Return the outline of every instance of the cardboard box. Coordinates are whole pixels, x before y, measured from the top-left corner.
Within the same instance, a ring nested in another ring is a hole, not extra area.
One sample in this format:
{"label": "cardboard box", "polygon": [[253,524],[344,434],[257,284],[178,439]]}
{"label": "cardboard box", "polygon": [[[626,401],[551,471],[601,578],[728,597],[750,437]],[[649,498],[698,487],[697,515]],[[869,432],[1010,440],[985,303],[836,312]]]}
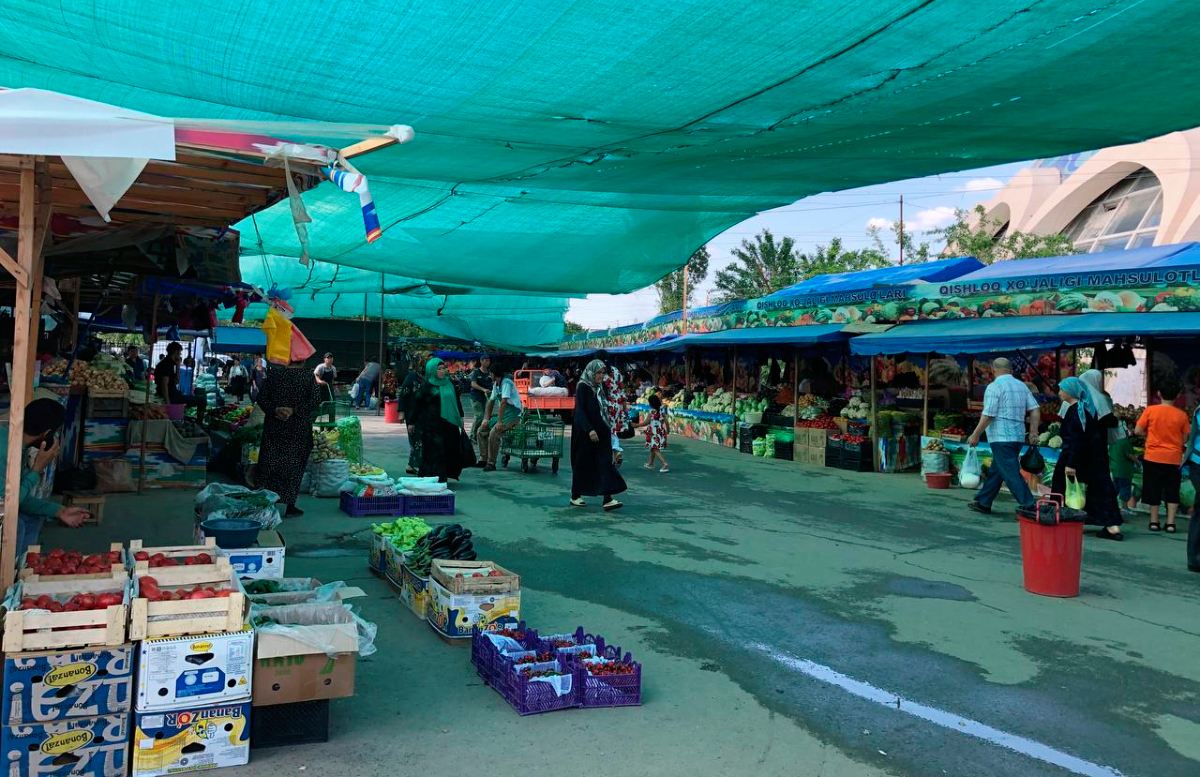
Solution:
{"label": "cardboard box", "polygon": [[248,700],[237,703],[195,707],[164,711],[135,713],[132,746],[132,764],[131,777],[149,777],[243,765],[249,762],[249,754],[251,705]]}
{"label": "cardboard box", "polygon": [[282,578],[271,581],[280,585],[283,590],[277,593],[252,594],[248,592],[247,597],[252,604],[275,606],[304,603],[314,601],[319,596],[327,600],[330,592],[337,601],[365,596],[365,592],[360,588],[337,583],[329,584],[336,587],[331,591],[321,591],[323,584],[319,580],[312,578]]}
{"label": "cardboard box", "polygon": [[285,545],[282,535],[275,530],[267,530],[259,533],[255,546],[243,549],[230,549],[222,551],[228,558],[235,572],[243,579],[275,579],[284,577]]}
{"label": "cardboard box", "polygon": [[186,705],[201,706],[246,698],[251,690],[254,637],[253,629],[246,627],[239,632],[145,639],[138,650],[136,709],[140,712],[166,710]]}
{"label": "cardboard box", "polygon": [[354,695],[355,662],[359,649],[357,621],[347,607],[339,603],[329,602],[261,608],[255,614],[274,619],[280,625],[258,629],[257,662],[253,686],[253,704],[259,706],[346,697]]}
{"label": "cardboard box", "polygon": [[796,443],[794,446],[794,459],[797,463],[808,464],[810,463],[810,448],[806,445]]}
{"label": "cardboard box", "polygon": [[0,718],[7,726],[22,723],[43,723],[66,719],[128,713],[131,709],[133,648],[127,644],[110,648],[81,649],[61,652],[49,651],[8,655],[4,662],[2,712]]}
{"label": "cardboard box", "polygon": [[425,619],[428,614],[432,593],[429,588],[429,578],[418,577],[406,564],[402,569],[402,575],[399,581],[392,582],[400,588],[399,597],[418,618]]}
{"label": "cardboard box", "polygon": [[[0,730],[0,748],[6,773],[23,777],[50,775],[57,777],[125,777],[127,766],[128,734],[128,715],[124,713],[86,718],[70,718],[52,722],[7,726]],[[79,759],[71,763],[62,763],[69,758]]]}
{"label": "cardboard box", "polygon": [[516,627],[520,619],[520,591],[500,594],[453,594],[435,580],[431,579],[427,583],[432,594],[427,619],[436,631],[450,638],[471,638],[474,626],[486,631],[495,631],[503,628]]}
{"label": "cardboard box", "polygon": [[826,464],[826,450],[824,449],[811,448],[809,451],[809,463],[815,466],[824,467]]}
{"label": "cardboard box", "polygon": [[383,552],[384,572],[393,582],[398,582],[402,580],[402,567],[410,552],[398,550],[390,540],[385,540]]}
{"label": "cardboard box", "polygon": [[815,448],[824,448],[826,444],[829,430],[814,428],[808,428],[808,446]]}
{"label": "cardboard box", "polygon": [[370,568],[378,572],[384,572],[386,568],[385,556],[386,550],[390,543],[387,538],[381,535],[372,533],[370,541],[368,564]]}

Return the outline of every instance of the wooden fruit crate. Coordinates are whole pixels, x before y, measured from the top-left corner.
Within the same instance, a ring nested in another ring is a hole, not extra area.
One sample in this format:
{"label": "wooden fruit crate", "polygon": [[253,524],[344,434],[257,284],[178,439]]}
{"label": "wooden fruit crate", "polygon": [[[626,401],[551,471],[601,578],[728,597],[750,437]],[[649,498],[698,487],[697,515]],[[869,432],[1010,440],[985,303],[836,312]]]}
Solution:
{"label": "wooden fruit crate", "polygon": [[[119,580],[57,580],[46,582],[19,582],[13,586],[5,603],[3,649],[6,654],[44,650],[60,650],[68,648],[96,646],[117,646],[126,642],[126,625],[130,599],[128,578]],[[102,610],[53,613],[37,611],[24,611],[17,609],[22,598],[44,595],[65,600],[78,593],[123,593],[123,604],[110,606]]]}
{"label": "wooden fruit crate", "polygon": [[[452,594],[490,595],[516,592],[520,590],[520,577],[492,562],[486,561],[461,561],[434,559],[431,568],[431,577]],[[502,576],[486,577],[456,577],[455,572],[462,571],[484,570],[488,568],[493,568],[501,572]]]}
{"label": "wooden fruit crate", "polygon": [[[86,580],[127,580],[129,576],[128,572],[123,565],[116,565],[107,573],[64,575],[39,575],[23,565],[26,556],[22,555],[19,560],[22,566],[18,574],[18,580],[29,582],[40,582]],[[110,543],[109,552],[116,551],[124,553],[123,543]],[[28,548],[27,552],[41,553],[41,545],[33,545]]]}
{"label": "wooden fruit crate", "polygon": [[87,394],[86,413],[86,418],[129,418],[129,412],[128,391],[101,391],[89,389]]}
{"label": "wooden fruit crate", "polygon": [[152,556],[160,553],[167,557],[178,559],[197,555],[201,553],[208,553],[215,560],[223,557],[223,551],[216,546],[215,539],[210,537],[204,539],[202,544],[150,547],[144,547],[141,540],[132,540],[127,553],[129,566],[137,573],[145,573],[149,571],[156,573],[164,569],[173,569],[177,567],[157,568],[150,569],[148,561],[137,561],[134,557],[137,552],[144,552]]}
{"label": "wooden fruit crate", "polygon": [[[129,631],[132,641],[150,638],[240,631],[244,627],[247,611],[247,597],[227,559],[221,559],[222,563],[187,567],[159,568],[145,572],[135,572]],[[227,597],[179,601],[151,601],[139,595],[138,581],[147,576],[154,577],[163,589],[211,584],[232,588],[233,592]]]}

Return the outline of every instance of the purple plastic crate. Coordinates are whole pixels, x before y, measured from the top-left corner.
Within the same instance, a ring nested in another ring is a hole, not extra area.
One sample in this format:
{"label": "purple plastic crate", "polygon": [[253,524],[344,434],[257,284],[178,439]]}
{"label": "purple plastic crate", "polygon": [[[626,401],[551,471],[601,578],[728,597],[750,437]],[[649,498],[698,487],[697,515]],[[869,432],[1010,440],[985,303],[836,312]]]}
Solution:
{"label": "purple plastic crate", "polygon": [[443,495],[417,496],[404,496],[404,515],[408,516],[429,515],[455,515],[455,497],[453,493]]}
{"label": "purple plastic crate", "polygon": [[357,497],[347,492],[342,492],[340,496],[340,509],[345,513],[353,517],[379,516],[381,515],[397,517],[406,515],[406,503],[408,498],[402,495],[369,497]]}
{"label": "purple plastic crate", "polygon": [[641,702],[641,664],[633,661],[630,654],[626,653],[622,662],[632,665],[634,672],[626,675],[613,675],[593,676],[588,671],[586,662],[582,661],[573,662],[576,673],[576,690],[580,706],[584,708],[594,708],[628,706],[639,706]]}
{"label": "purple plastic crate", "polygon": [[[483,681],[490,685],[494,685],[496,675],[498,671],[502,655],[493,642],[477,626],[472,629],[471,661]],[[536,645],[536,639],[527,638],[517,641],[523,648],[527,648],[531,645]],[[515,631],[519,633],[527,633],[524,621],[520,621]]]}
{"label": "purple plastic crate", "polygon": [[515,670],[515,662],[502,655],[500,663],[493,686],[500,694],[522,716],[579,707],[578,690],[580,678],[578,670],[560,659],[555,662],[562,673],[571,676],[572,689],[560,696],[551,684],[543,681],[528,679]]}

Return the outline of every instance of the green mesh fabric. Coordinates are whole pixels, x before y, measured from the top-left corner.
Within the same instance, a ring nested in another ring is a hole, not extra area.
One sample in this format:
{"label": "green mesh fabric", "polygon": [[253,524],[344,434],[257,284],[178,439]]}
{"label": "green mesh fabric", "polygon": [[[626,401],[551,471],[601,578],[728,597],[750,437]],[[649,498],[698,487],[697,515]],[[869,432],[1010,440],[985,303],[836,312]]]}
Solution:
{"label": "green mesh fabric", "polygon": [[[747,216],[816,192],[1114,145],[1192,126],[1200,114],[1193,53],[1200,17],[1189,0],[796,0],[781,2],[493,0],[296,0],[292,2],[105,0],[74,3],[9,0],[0,5],[0,85],[43,87],[172,117],[307,120],[414,126],[417,140],[361,159],[387,233],[373,246],[363,243],[356,198],[324,186],[309,195],[313,257],[424,280],[512,290],[622,292],[645,286],[683,263],[697,245]],[[293,256],[298,250],[284,207],[259,219],[265,252]]]}
{"label": "green mesh fabric", "polygon": [[[561,338],[566,301],[563,297],[486,293],[477,289],[451,289],[449,294],[434,293],[415,280],[325,263],[314,263],[306,267],[287,257],[245,256],[241,263],[242,281],[266,290],[273,286],[293,290],[290,301],[298,316],[309,318],[350,318],[364,316],[408,320],[437,333],[492,345],[517,349],[552,343]],[[245,315],[254,320],[265,315],[265,305],[251,305]],[[225,319],[234,314],[231,310],[219,312]]]}

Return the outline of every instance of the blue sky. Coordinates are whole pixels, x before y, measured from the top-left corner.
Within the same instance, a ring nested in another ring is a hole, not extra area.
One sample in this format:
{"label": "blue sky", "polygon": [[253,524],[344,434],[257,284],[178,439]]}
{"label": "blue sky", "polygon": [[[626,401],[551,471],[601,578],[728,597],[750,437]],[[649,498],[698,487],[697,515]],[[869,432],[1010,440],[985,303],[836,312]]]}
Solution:
{"label": "blue sky", "polygon": [[[709,277],[693,298],[697,305],[704,304],[706,293],[712,291],[715,271],[732,261],[731,249],[768,227],[776,237],[792,236],[802,251],[827,243],[839,236],[847,248],[861,248],[871,244],[866,232],[869,223],[889,224],[899,218],[899,198],[904,195],[906,229],[912,230],[920,243],[922,231],[943,226],[952,221],[955,209],[968,209],[993,197],[1011,177],[1031,163],[1015,163],[811,196],[784,207],[762,213],[729,229],[708,243],[711,257]],[[657,297],[652,287],[626,295],[591,295],[586,299],[572,301],[567,318],[588,328],[601,328],[643,321],[657,314]]]}

